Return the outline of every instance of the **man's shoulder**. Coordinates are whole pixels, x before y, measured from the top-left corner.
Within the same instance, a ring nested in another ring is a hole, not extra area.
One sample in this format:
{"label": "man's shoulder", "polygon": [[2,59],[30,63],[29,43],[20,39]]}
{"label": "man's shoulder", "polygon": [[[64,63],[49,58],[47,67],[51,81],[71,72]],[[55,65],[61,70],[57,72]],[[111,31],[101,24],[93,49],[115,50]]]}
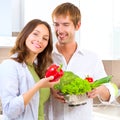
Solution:
{"label": "man's shoulder", "polygon": [[80,49],[80,52],[84,55],[89,55],[92,56],[90,55],[97,56],[98,56],[96,52],[85,49]]}

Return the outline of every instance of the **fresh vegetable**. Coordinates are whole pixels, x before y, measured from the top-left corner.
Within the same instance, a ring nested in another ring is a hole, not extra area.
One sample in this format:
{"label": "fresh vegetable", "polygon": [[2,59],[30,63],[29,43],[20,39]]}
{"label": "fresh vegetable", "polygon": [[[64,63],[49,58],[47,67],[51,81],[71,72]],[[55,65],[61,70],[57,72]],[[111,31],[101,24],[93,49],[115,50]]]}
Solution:
{"label": "fresh vegetable", "polygon": [[86,75],[88,76],[84,79],[91,83],[93,82],[93,78],[88,75]]}
{"label": "fresh vegetable", "polygon": [[52,64],[47,70],[45,74],[46,77],[53,76],[54,76],[54,79],[49,82],[54,82],[58,80],[63,76],[64,72],[62,69],[62,64],[59,66],[55,64]]}
{"label": "fresh vegetable", "polygon": [[72,72],[70,71],[64,71],[64,75],[61,77],[60,81],[61,82],[57,84],[53,87],[56,89],[60,91],[61,93],[66,94],[74,94],[78,95],[79,94],[83,94],[89,91],[91,91],[91,87],[89,82],[81,78]]}
{"label": "fresh vegetable", "polygon": [[105,77],[95,81],[91,84],[91,88],[93,89],[101,85],[101,84],[110,82],[110,81],[112,77],[111,75],[106,77]]}
{"label": "fresh vegetable", "polygon": [[69,95],[73,94],[76,95],[80,94],[84,94],[101,85],[101,84],[109,82],[112,77],[113,76],[108,76],[100,79],[96,81],[91,83],[87,80],[81,78],[72,72],[70,71],[64,71],[64,75],[60,78],[60,82],[54,86],[55,89],[60,91],[61,93],[66,95],[67,94],[71,94]]}
{"label": "fresh vegetable", "polygon": [[116,84],[111,82],[109,83],[113,86],[115,95],[117,97],[119,94],[119,90]]}

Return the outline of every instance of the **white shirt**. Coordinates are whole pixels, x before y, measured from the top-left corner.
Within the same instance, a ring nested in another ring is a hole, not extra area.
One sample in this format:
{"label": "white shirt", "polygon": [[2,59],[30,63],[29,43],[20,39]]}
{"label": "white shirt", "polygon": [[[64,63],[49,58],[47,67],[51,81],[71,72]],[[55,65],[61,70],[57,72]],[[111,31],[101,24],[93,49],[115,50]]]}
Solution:
{"label": "white shirt", "polygon": [[[102,62],[96,54],[88,51],[86,50],[80,50],[79,47],[78,47],[73,55],[70,60],[68,64],[67,64],[65,59],[63,55],[59,53],[57,49],[55,48],[54,47],[53,53],[53,57],[54,63],[58,64],[63,64],[63,70],[67,71],[71,71],[78,75],[82,78],[84,78],[88,75],[92,77],[93,77],[94,80],[96,80],[100,78],[105,77],[107,76]],[[51,114],[53,114],[53,118],[52,115],[50,120],[92,120],[92,111],[93,101],[92,99],[88,99],[87,102],[87,104],[79,106],[73,107],[69,107],[67,103],[61,103],[52,97],[51,98]],[[111,96],[110,101],[112,101],[113,100],[115,96],[114,93],[114,89],[110,87],[112,86],[108,84],[107,85],[108,89],[110,90]]]}

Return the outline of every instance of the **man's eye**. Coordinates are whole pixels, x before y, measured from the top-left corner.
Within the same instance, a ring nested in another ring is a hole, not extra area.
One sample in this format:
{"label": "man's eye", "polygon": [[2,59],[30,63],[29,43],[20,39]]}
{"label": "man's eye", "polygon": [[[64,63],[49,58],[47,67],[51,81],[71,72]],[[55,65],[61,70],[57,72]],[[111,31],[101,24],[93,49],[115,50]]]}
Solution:
{"label": "man's eye", "polygon": [[59,24],[55,23],[54,22],[53,26],[59,26]]}
{"label": "man's eye", "polygon": [[69,26],[69,24],[64,24],[64,26]]}

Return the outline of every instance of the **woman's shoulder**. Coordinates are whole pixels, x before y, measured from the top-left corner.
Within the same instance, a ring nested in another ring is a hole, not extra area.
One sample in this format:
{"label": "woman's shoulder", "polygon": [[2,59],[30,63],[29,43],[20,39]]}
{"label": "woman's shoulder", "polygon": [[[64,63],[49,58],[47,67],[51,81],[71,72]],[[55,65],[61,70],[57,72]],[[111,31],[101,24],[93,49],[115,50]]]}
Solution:
{"label": "woman's shoulder", "polygon": [[[3,61],[0,65],[0,76],[2,76],[5,74],[11,75],[10,74],[14,76],[18,75],[19,74],[24,74],[26,68],[25,64],[21,63],[18,62],[12,59],[7,59]],[[2,73],[3,75],[1,75]]]}
{"label": "woman's shoulder", "polygon": [[1,65],[8,65],[6,64],[11,65],[17,63],[16,61],[10,58],[8,59],[6,59],[1,62]]}
{"label": "woman's shoulder", "polygon": [[5,59],[5,61],[4,59],[0,65],[0,69],[1,73],[9,71],[13,71],[14,69],[15,67],[16,69],[16,65],[14,60],[10,59]]}
{"label": "woman's shoulder", "polygon": [[0,67],[2,67],[6,68],[7,67],[9,69],[11,69],[12,66],[13,68],[16,67],[25,66],[25,64],[24,63],[20,63],[14,60],[15,59],[8,58],[10,59],[6,59],[1,62]]}

